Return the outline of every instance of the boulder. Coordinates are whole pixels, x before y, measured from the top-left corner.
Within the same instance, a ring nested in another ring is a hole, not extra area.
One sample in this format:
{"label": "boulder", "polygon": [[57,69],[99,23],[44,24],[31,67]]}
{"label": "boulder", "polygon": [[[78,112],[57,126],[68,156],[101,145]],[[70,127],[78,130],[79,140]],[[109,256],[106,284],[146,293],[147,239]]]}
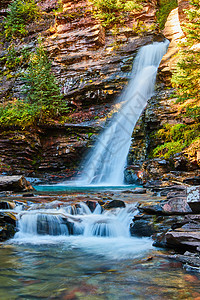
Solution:
{"label": "boulder", "polygon": [[17,192],[30,191],[35,189],[31,186],[30,182],[27,181],[24,176],[0,176],[0,191],[13,191]]}
{"label": "boulder", "polygon": [[161,204],[160,202],[154,203],[143,203],[139,205],[139,211],[140,211],[147,214],[154,215],[185,215],[190,214],[193,212],[187,203],[186,198],[182,197],[174,197],[176,198],[171,198],[171,199],[167,201],[163,201]]}
{"label": "boulder", "polygon": [[200,247],[200,231],[170,231],[165,234],[165,240],[166,246],[174,248],[180,248],[198,250],[196,249]]}
{"label": "boulder", "polygon": [[88,200],[87,199],[86,204],[89,208],[91,211],[91,212],[95,212],[94,211],[96,207],[98,202],[94,200]]}
{"label": "boulder", "polygon": [[121,207],[121,208],[126,206],[124,202],[120,200],[112,200],[114,201],[110,201],[106,202],[104,206],[103,207],[104,209],[108,209]]}
{"label": "boulder", "polygon": [[166,232],[170,230],[172,228],[177,226],[178,227],[185,224],[184,220],[184,216],[165,216],[151,215],[141,214],[141,213],[135,216],[134,217],[133,222],[130,226],[130,231],[131,235],[142,236],[155,236],[157,241],[157,234],[158,236],[160,232]]}
{"label": "boulder", "polygon": [[140,219],[142,220],[138,220],[131,224],[130,231],[131,235],[135,236],[144,237],[148,237],[152,236],[155,232],[155,230],[153,222],[152,223],[150,218],[150,220],[146,220]]}

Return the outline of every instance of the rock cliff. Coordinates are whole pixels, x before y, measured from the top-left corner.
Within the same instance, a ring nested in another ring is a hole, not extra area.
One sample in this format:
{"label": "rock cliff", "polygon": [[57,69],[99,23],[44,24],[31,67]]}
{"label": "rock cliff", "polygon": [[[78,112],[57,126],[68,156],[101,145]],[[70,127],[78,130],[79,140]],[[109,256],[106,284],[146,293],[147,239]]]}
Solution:
{"label": "rock cliff", "polygon": [[[105,116],[112,108],[111,104],[127,83],[129,79],[133,61],[138,49],[144,45],[163,38],[156,29],[156,17],[157,1],[145,1],[142,12],[134,13],[127,13],[122,27],[105,29],[93,15],[91,4],[87,1],[71,1],[63,0],[61,13],[59,9],[60,2],[53,0],[51,1],[37,1],[38,5],[43,12],[40,21],[27,25],[28,36],[22,39],[15,39],[15,50],[17,54],[24,46],[32,52],[36,46],[38,34],[41,34],[44,39],[47,50],[52,61],[52,70],[56,76],[66,100],[71,109],[70,113],[64,125],[57,125],[45,126],[33,131],[22,130],[18,128],[0,128],[0,165],[1,171],[10,174],[22,173],[26,175],[36,175],[51,172],[62,172],[69,176],[73,174],[73,170],[78,166],[87,148],[94,140],[95,135],[99,130],[105,120]],[[11,97],[18,98],[24,97],[21,91],[23,85],[20,78],[13,75],[8,77],[3,76],[0,91],[2,103]],[[0,52],[2,58],[6,55],[9,43],[3,39]],[[0,5],[4,15],[9,1],[3,1]],[[4,61],[0,61],[0,71],[5,70]],[[140,29],[137,25],[142,24]]]}
{"label": "rock cliff", "polygon": [[[0,128],[0,171],[9,174],[22,174],[32,176],[37,176],[41,174],[55,174],[59,173],[67,177],[72,176],[79,165],[86,151],[94,142],[95,136],[104,125],[107,116],[113,107],[113,103],[129,80],[134,58],[140,47],[153,41],[161,41],[165,35],[171,42],[170,47],[161,64],[157,84],[157,90],[155,96],[149,100],[149,104],[139,120],[133,134],[133,141],[128,160],[128,167],[125,173],[127,181],[155,179],[165,172],[183,170],[196,172],[197,166],[196,161],[192,166],[187,164],[184,159],[178,157],[169,163],[159,159],[152,161],[148,160],[152,147],[158,142],[151,134],[164,123],[176,124],[181,120],[175,107],[172,109],[170,96],[174,91],[169,87],[171,72],[175,63],[175,55],[178,50],[177,43],[184,35],[181,29],[179,19],[184,22],[184,10],[188,5],[188,1],[179,1],[179,7],[170,13],[164,32],[159,32],[156,22],[157,1],[145,1],[141,12],[133,13],[126,13],[123,26],[105,29],[98,19],[94,17],[91,3],[85,0],[77,1],[62,0],[62,9],[58,8],[60,4],[57,0],[45,1],[36,1],[42,12],[42,18],[37,22],[26,25],[29,33],[27,37],[15,40],[15,49],[17,53],[24,47],[32,51],[36,48],[38,34],[42,35],[52,63],[52,70],[56,76],[63,94],[69,106],[71,111],[63,124],[46,125],[33,130],[22,130],[18,128]],[[14,76],[7,77],[3,76],[0,90],[1,102],[6,101],[9,97],[20,98],[24,96],[21,91],[23,84],[19,78]],[[6,13],[6,7],[10,1],[5,0],[0,2],[0,11],[1,23]],[[2,58],[6,55],[9,43],[3,39],[0,48],[0,57]],[[0,62],[0,72],[5,69],[3,58]]]}

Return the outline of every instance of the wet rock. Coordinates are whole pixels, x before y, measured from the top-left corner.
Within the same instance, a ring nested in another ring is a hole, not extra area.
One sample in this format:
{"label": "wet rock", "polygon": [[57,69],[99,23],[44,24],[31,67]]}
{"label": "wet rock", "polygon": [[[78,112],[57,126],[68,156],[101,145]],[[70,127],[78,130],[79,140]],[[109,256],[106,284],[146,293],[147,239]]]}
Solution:
{"label": "wet rock", "polygon": [[131,192],[134,194],[146,194],[147,190],[143,188],[136,188]]}
{"label": "wet rock", "polygon": [[152,221],[151,223],[151,220],[147,220],[141,219],[142,220],[137,220],[133,223],[132,223],[130,227],[130,231],[131,235],[136,236],[143,237],[141,236],[148,237],[152,236],[155,232],[154,226]]}
{"label": "wet rock", "polygon": [[3,191],[16,191],[14,192],[28,191],[33,190],[33,188],[29,182],[24,178],[26,177],[20,176],[0,176],[0,190]]}
{"label": "wet rock", "polygon": [[142,184],[142,172],[140,171],[140,167],[138,166],[128,166],[125,171],[124,174],[124,179],[127,184]]}
{"label": "wet rock", "polygon": [[182,181],[186,184],[193,185],[200,185],[200,176],[194,176],[196,177],[187,178]]}
{"label": "wet rock", "polygon": [[197,231],[186,231],[182,230],[184,231],[170,231],[165,234],[164,241],[165,242],[167,247],[178,248],[180,248],[198,250],[196,249],[200,247],[200,231],[196,232]]}
{"label": "wet rock", "polygon": [[37,219],[37,233],[43,235],[55,235],[53,236],[60,235],[73,235],[80,234],[80,233],[77,228],[75,232],[75,223],[80,223],[80,220],[72,217],[64,217],[66,216],[60,214],[56,215],[52,214],[46,214],[42,213],[44,214],[38,214]]}
{"label": "wet rock", "polygon": [[13,202],[4,201],[0,201],[0,209],[14,209],[15,207],[15,203]]}
{"label": "wet rock", "polygon": [[86,204],[89,208],[91,211],[91,212],[95,212],[94,211],[96,207],[98,202],[94,200],[88,200],[87,199]]}
{"label": "wet rock", "polygon": [[109,209],[113,208],[124,207],[126,206],[124,202],[121,200],[114,200],[106,202],[104,206],[102,207],[105,209]]}
{"label": "wet rock", "polygon": [[3,241],[8,239],[14,236],[14,235],[16,231],[16,217],[15,215],[11,213],[5,213],[7,212],[2,213],[1,211],[0,216],[0,241]]}
{"label": "wet rock", "polygon": [[145,180],[154,179],[152,180],[162,179],[164,174],[170,171],[171,169],[171,167],[169,161],[163,159],[157,158],[153,159],[152,159],[143,163],[143,167],[142,167],[144,174],[143,179]]}
{"label": "wet rock", "polygon": [[176,197],[177,198],[173,198],[170,200],[162,202],[164,203],[160,203],[154,204],[156,203],[148,204],[144,203],[142,204],[138,207],[141,212],[146,212],[144,213],[155,215],[176,215],[174,214],[181,215],[190,214],[192,211],[187,203],[186,198],[182,198]]}
{"label": "wet rock", "polygon": [[172,200],[167,201],[167,203],[163,205],[163,210],[165,213],[172,214],[188,214],[192,212],[192,211],[187,202],[185,198],[177,197],[175,198],[170,199]]}
{"label": "wet rock", "polygon": [[133,217],[133,222],[130,226],[130,231],[132,235],[143,236],[152,236],[152,235],[157,238],[155,239],[158,240],[158,234],[162,232],[166,232],[171,229],[174,225],[175,224],[179,224],[179,228],[181,223],[181,225],[184,224],[184,216],[167,216],[149,215],[143,214],[141,213]]}

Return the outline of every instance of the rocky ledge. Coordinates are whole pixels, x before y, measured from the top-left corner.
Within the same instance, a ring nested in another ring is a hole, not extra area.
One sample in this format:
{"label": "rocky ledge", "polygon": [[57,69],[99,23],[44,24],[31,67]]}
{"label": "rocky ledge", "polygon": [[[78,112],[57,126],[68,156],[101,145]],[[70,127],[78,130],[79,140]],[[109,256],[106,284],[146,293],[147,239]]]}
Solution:
{"label": "rocky ledge", "polygon": [[200,186],[191,187],[182,185],[182,186],[175,185],[170,187],[160,188],[159,192],[166,195],[167,199],[156,202],[147,202],[138,204],[138,214],[134,216],[133,222],[130,229],[132,235],[143,236],[152,236],[154,240],[154,246],[175,250],[175,255],[166,256],[188,264],[195,268],[200,267],[200,261],[199,257],[200,251]]}
{"label": "rocky ledge", "polygon": [[0,191],[11,191],[20,192],[31,191],[35,189],[31,186],[31,185],[29,181],[26,180],[24,176],[0,176]]}

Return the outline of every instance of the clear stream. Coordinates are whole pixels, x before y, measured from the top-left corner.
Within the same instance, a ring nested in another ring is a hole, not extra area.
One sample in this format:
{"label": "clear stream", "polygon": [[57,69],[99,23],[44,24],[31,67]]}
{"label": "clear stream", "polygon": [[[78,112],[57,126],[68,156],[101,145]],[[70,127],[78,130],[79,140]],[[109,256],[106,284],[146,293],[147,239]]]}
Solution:
{"label": "clear stream", "polygon": [[56,238],[53,240],[42,240],[36,243],[26,242],[12,242],[2,245],[0,249],[0,299],[64,299],[107,299],[111,300],[120,299],[157,299],[161,300],[178,299],[194,299],[198,300],[200,296],[199,284],[200,275],[197,273],[188,272],[181,268],[181,264],[163,259],[155,258],[146,262],[147,257],[152,256],[157,252],[150,245],[150,241],[146,240],[140,240],[139,244],[143,245],[139,252],[133,249],[139,245],[134,241],[118,241],[114,239],[98,238],[95,242],[94,238],[80,242],[77,238],[73,239],[64,239]]}
{"label": "clear stream", "polygon": [[[129,201],[125,208],[112,209],[108,212],[102,212],[98,204],[93,214],[83,202],[79,202],[79,206],[72,206],[80,196],[85,200],[89,199],[102,198],[111,195],[120,198],[120,192],[98,192],[90,193],[73,193],[59,194],[58,199],[52,203],[46,202],[31,205],[28,211],[18,210],[18,232],[13,239],[1,244],[0,251],[0,299],[60,299],[67,300],[87,299],[91,300],[104,299],[112,300],[123,299],[167,299],[199,299],[200,295],[199,283],[200,274],[183,269],[180,263],[156,256],[164,253],[164,250],[153,248],[151,238],[143,238],[131,237],[129,233],[129,225],[136,210],[135,206],[136,196],[124,193]],[[65,218],[76,225],[70,235],[65,222]],[[45,198],[45,193],[43,193],[41,199]],[[72,203],[67,202],[71,197]],[[46,234],[41,233],[46,230]]]}

